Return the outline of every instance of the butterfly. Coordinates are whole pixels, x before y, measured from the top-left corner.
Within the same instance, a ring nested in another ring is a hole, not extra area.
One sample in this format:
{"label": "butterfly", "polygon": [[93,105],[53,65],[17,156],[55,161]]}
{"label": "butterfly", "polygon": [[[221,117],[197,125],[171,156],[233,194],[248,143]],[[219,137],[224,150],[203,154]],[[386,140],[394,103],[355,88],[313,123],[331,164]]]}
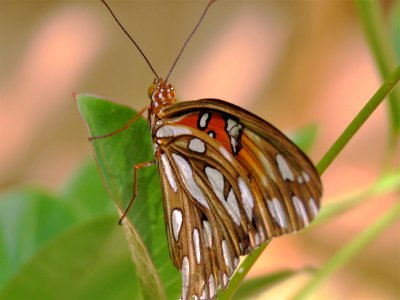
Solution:
{"label": "butterfly", "polygon": [[225,289],[238,265],[240,256],[245,255],[271,238],[297,231],[308,225],[318,213],[322,191],[320,178],[313,164],[301,150],[274,126],[255,115],[237,106],[222,100],[211,99],[177,102],[175,89],[167,80],[184,48],[203,18],[209,7],[214,1],[210,1],[196,26],[185,43],[165,80],[159,78],[143,53],[115,16],[105,1],[101,0],[121,27],[145,58],[156,77],[148,92],[151,102],[124,127],[106,135],[91,138],[102,138],[113,135],[127,128],[146,111],[154,147],[154,161],[142,163],[136,166],[134,175],[135,187],[132,199],[121,221],[125,216],[137,194],[136,180],[138,169],[157,163],[162,186],[162,197],[170,254],[173,263],[182,273],[182,299],[215,299],[217,289]]}

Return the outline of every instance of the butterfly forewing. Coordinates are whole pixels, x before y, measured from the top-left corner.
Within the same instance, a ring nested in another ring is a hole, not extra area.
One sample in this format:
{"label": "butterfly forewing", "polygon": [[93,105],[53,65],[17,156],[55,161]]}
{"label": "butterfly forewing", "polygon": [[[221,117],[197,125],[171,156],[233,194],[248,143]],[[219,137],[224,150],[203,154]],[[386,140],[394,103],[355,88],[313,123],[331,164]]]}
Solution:
{"label": "butterfly forewing", "polygon": [[237,265],[239,256],[247,253],[269,238],[298,230],[307,225],[317,213],[321,194],[321,184],[315,168],[305,155],[276,128],[254,115],[238,107],[223,101],[214,99],[182,102],[166,108],[157,114],[159,121],[157,126],[153,127],[153,135],[157,149],[160,173],[163,189],[165,213],[171,256],[176,267],[182,270],[182,297],[187,300],[196,295],[202,299],[211,299],[215,297],[215,290],[219,285],[223,290]]}

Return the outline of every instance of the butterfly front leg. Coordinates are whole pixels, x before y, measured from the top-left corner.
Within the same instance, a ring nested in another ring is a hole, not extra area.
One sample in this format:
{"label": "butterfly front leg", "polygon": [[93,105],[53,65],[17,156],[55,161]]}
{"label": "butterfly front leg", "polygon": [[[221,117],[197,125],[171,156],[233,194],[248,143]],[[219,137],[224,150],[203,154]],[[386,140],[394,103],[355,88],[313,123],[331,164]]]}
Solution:
{"label": "butterfly front leg", "polygon": [[131,199],[127,207],[124,212],[119,221],[119,225],[122,225],[122,222],[124,218],[125,218],[131,207],[137,195],[137,176],[138,172],[140,169],[154,165],[156,163],[155,160],[150,161],[144,162],[135,165],[134,168],[134,177],[133,190],[133,194]]}
{"label": "butterfly front leg", "polygon": [[149,110],[150,106],[148,105],[143,108],[130,120],[122,127],[110,133],[98,136],[92,136],[88,138],[89,141],[96,140],[94,139],[99,139],[109,137],[119,133],[127,129],[140,117],[147,111]]}

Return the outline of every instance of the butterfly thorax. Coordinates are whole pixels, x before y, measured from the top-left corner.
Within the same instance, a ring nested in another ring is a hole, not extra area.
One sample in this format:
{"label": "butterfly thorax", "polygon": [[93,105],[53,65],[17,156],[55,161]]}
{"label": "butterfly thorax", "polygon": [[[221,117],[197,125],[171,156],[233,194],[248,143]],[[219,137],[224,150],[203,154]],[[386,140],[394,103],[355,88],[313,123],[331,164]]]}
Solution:
{"label": "butterfly thorax", "polygon": [[148,94],[151,100],[151,104],[148,113],[148,119],[150,127],[152,131],[153,138],[154,144],[154,150],[156,154],[156,159],[158,159],[159,154],[162,152],[159,146],[163,146],[163,141],[159,139],[158,133],[157,135],[157,130],[164,125],[162,119],[159,115],[162,111],[164,109],[173,105],[176,101],[176,94],[173,86],[162,79],[158,80],[155,80],[152,86],[148,89]]}

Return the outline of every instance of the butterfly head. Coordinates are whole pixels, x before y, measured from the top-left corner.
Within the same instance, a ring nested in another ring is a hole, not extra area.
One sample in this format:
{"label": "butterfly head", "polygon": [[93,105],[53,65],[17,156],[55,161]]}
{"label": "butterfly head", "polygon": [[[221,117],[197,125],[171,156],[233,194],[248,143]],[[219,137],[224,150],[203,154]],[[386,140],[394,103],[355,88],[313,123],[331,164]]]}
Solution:
{"label": "butterfly head", "polygon": [[152,102],[152,107],[155,112],[159,111],[163,108],[172,105],[176,100],[176,94],[175,90],[173,86],[162,79],[158,80],[155,80],[152,86],[148,89],[148,94]]}

